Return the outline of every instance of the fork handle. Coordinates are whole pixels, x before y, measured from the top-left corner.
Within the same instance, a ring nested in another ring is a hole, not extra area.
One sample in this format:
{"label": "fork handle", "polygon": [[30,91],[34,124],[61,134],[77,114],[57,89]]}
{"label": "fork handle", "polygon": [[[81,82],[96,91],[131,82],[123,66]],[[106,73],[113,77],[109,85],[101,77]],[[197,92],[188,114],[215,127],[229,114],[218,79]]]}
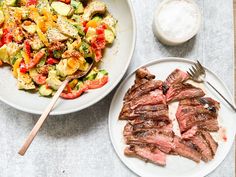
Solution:
{"label": "fork handle", "polygon": [[229,101],[216,89],[210,82],[206,81],[205,82],[212,88],[225,100],[232,109],[236,112],[236,107],[231,103],[229,102],[231,101]]}
{"label": "fork handle", "polygon": [[23,156],[27,150],[37,134],[40,128],[46,119],[48,115],[51,111],[58,99],[60,95],[69,81],[71,80],[67,78],[61,85],[58,90],[53,97],[50,103],[45,110],[29,134],[20,150],[19,151],[18,153]]}

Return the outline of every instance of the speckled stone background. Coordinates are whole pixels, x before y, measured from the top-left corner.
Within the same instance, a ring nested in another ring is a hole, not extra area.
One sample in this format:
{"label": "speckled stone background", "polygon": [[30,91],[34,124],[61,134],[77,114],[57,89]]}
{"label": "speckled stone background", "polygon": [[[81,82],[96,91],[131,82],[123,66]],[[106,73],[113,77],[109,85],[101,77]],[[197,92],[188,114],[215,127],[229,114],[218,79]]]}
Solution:
{"label": "speckled stone background", "polygon": [[[24,157],[20,157],[17,153],[25,138],[37,120],[38,116],[33,115],[21,112],[14,109],[1,102],[0,105],[0,177],[96,177],[131,177],[136,175],[126,168],[118,158],[113,149],[109,139],[107,123],[108,111],[109,107],[114,91],[111,94],[95,105],[80,112],[63,116],[50,117],[44,125],[27,153]],[[183,45],[178,47],[165,47],[156,40],[151,30],[151,26],[154,8],[160,1],[158,0],[133,0],[137,23],[137,42],[135,52],[128,73],[133,69],[148,60],[168,56],[174,56],[192,58],[197,58],[214,71],[222,78],[233,93],[233,2],[230,0],[197,0],[203,15],[203,20],[202,27],[199,33],[195,38]],[[232,148],[226,159],[209,177],[233,177],[235,169],[234,160],[234,148]]]}

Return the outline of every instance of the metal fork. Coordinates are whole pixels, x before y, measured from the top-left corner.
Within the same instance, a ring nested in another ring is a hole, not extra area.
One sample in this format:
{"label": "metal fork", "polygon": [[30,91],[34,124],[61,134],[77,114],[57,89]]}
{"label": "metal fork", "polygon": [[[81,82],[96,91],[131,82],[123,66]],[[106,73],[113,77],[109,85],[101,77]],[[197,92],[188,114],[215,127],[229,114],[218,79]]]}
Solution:
{"label": "metal fork", "polygon": [[187,71],[188,74],[193,81],[200,83],[206,83],[218,93],[229,105],[236,113],[236,107],[220,93],[210,82],[206,80],[206,74],[205,69],[197,59],[197,61],[189,70],[190,71]]}

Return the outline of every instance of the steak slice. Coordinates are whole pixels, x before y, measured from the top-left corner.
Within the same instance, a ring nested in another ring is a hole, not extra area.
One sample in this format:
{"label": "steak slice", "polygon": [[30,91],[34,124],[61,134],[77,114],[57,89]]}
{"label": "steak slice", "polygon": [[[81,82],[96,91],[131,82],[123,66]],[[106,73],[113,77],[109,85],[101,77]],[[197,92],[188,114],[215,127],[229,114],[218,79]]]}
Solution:
{"label": "steak slice", "polygon": [[161,90],[157,89],[153,91],[152,91],[145,95],[143,95],[129,102],[130,104],[130,108],[133,109],[134,109],[139,106],[148,105],[162,104],[166,104],[165,96],[163,94]]}
{"label": "steak slice", "polygon": [[148,93],[151,91],[158,89],[161,89],[163,82],[159,80],[152,80],[145,82],[142,84],[141,84],[137,87],[135,87],[129,91],[127,93],[124,98],[125,101],[129,101],[133,99]]}
{"label": "steak slice", "polygon": [[194,137],[192,137],[190,141],[191,141],[191,143],[195,146],[198,151],[202,156],[202,160],[206,162],[207,162],[213,159],[213,156],[212,151],[205,139],[203,137],[201,133],[197,133]]}
{"label": "steak slice", "polygon": [[157,148],[153,147],[154,148],[143,145],[141,146],[136,145],[133,145],[126,147],[124,153],[127,156],[134,157],[138,157],[146,161],[149,161],[156,164],[161,166],[165,166],[166,164],[166,154],[161,151]]}
{"label": "steak slice", "polygon": [[132,121],[128,122],[133,126],[134,131],[145,130],[151,129],[164,130],[162,129],[172,131],[172,125],[167,123],[166,121],[166,123],[162,121],[154,120],[150,119],[148,120],[144,120],[141,122],[137,123],[137,121]]}
{"label": "steak slice", "polygon": [[191,137],[195,136],[198,130],[198,127],[197,126],[193,126],[193,127],[185,132],[181,135],[181,138],[185,140],[188,139],[186,140],[193,138]]}
{"label": "steak slice", "polygon": [[133,114],[132,110],[133,110],[138,107],[141,106],[149,105],[166,104],[165,96],[163,94],[161,90],[157,89],[156,90],[149,92],[149,93],[136,98],[128,102],[125,102],[122,108],[121,112],[119,116],[119,119],[124,120],[128,119],[126,116],[135,118],[138,115]]}
{"label": "steak slice", "polygon": [[220,103],[215,100],[211,98],[207,97],[202,97],[200,98],[194,98],[181,100],[179,103],[179,105],[184,106],[201,106],[210,111],[217,114],[217,113],[220,108]]}
{"label": "steak slice", "polygon": [[157,146],[162,151],[166,153],[169,153],[173,147],[173,132],[170,137],[170,133],[169,131],[165,132],[164,131],[148,130],[149,131],[144,131],[136,133],[136,135],[131,136],[127,136],[126,139],[126,143],[129,144],[151,144]]}
{"label": "steak slice", "polygon": [[213,118],[211,119],[216,119],[217,117],[217,113],[213,111],[209,111],[208,109],[203,107],[204,106],[179,106],[177,111],[176,116],[177,117],[181,120],[182,118],[183,120],[185,116],[189,116],[193,115],[197,116],[199,120],[205,120],[205,119],[204,115],[208,115]]}
{"label": "steak slice", "polygon": [[136,80],[139,79],[145,79],[150,80],[155,79],[155,75],[151,74],[147,68],[146,67],[143,67],[139,68],[136,72]]}
{"label": "steak slice", "polygon": [[199,106],[201,105],[205,107],[207,103],[209,106],[210,107],[214,106],[218,111],[220,107],[220,103],[213,99],[208,97],[202,97],[200,98],[193,98],[181,100],[179,103],[179,105],[192,106]]}
{"label": "steak slice", "polygon": [[140,68],[136,71],[136,75],[135,84],[129,89],[128,90],[124,98],[124,100],[126,99],[128,95],[129,95],[140,86],[145,83],[155,78],[155,75],[153,75],[145,68]]}
{"label": "steak slice", "polygon": [[175,154],[176,153],[181,156],[185,157],[198,163],[200,162],[201,158],[201,154],[192,147],[188,146],[189,145],[178,137],[176,135],[174,138],[174,144],[175,146],[173,150]]}
{"label": "steak slice", "polygon": [[170,121],[168,115],[168,106],[163,104],[159,104],[157,105],[148,105],[140,106],[134,109],[135,110],[129,109],[128,110],[128,105],[124,106],[124,108],[120,114],[119,120],[131,120],[139,118],[146,119],[152,119],[157,120]]}
{"label": "steak slice", "polygon": [[[214,112],[207,110],[209,109],[202,107],[204,106],[194,106],[196,107],[190,106],[186,106],[180,105],[176,113],[176,117],[180,128],[181,133],[186,131],[194,126],[197,126],[202,129],[208,129],[211,131],[217,131],[218,129],[217,113],[213,111]],[[210,124],[211,122],[212,124],[211,126]]]}
{"label": "steak slice", "polygon": [[210,133],[206,131],[201,131],[201,133],[203,137],[206,141],[210,147],[213,155],[214,156],[216,152],[218,147],[218,143],[214,140]]}
{"label": "steak slice", "polygon": [[171,86],[167,92],[166,96],[167,102],[170,102],[177,101],[189,98],[201,97],[205,95],[205,94],[202,89],[195,87],[190,84],[185,83],[179,83],[181,84],[176,84]]}
{"label": "steak slice", "polygon": [[169,87],[172,85],[179,84],[177,83],[182,83],[188,79],[189,77],[189,76],[186,72],[182,71],[179,69],[175,69],[167,78],[165,82],[165,84]]}
{"label": "steak slice", "polygon": [[209,120],[208,120],[197,122],[197,125],[199,129],[208,131],[213,132],[217,132],[219,129],[218,120],[216,119],[211,119]]}

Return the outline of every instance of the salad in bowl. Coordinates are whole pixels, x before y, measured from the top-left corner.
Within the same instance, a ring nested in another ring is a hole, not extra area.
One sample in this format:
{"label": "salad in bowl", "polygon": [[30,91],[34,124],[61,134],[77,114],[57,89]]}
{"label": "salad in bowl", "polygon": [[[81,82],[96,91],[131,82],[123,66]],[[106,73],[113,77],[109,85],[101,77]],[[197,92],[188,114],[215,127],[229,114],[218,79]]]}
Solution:
{"label": "salad in bowl", "polygon": [[56,92],[65,78],[79,71],[86,71],[89,67],[89,61],[93,60],[94,66],[89,73],[80,79],[73,79],[66,87],[61,95],[62,98],[69,99],[73,99],[77,98],[84,92],[89,89],[96,89],[105,85],[108,81],[108,72],[104,69],[98,69],[99,64],[102,60],[103,53],[105,48],[113,43],[116,37],[116,27],[117,21],[108,11],[106,4],[100,1],[90,1],[68,0],[53,1],[43,0],[2,0],[0,6],[0,65],[8,65],[12,67],[12,74],[17,80],[17,85],[18,89],[33,92],[39,92],[40,96],[50,97]]}

